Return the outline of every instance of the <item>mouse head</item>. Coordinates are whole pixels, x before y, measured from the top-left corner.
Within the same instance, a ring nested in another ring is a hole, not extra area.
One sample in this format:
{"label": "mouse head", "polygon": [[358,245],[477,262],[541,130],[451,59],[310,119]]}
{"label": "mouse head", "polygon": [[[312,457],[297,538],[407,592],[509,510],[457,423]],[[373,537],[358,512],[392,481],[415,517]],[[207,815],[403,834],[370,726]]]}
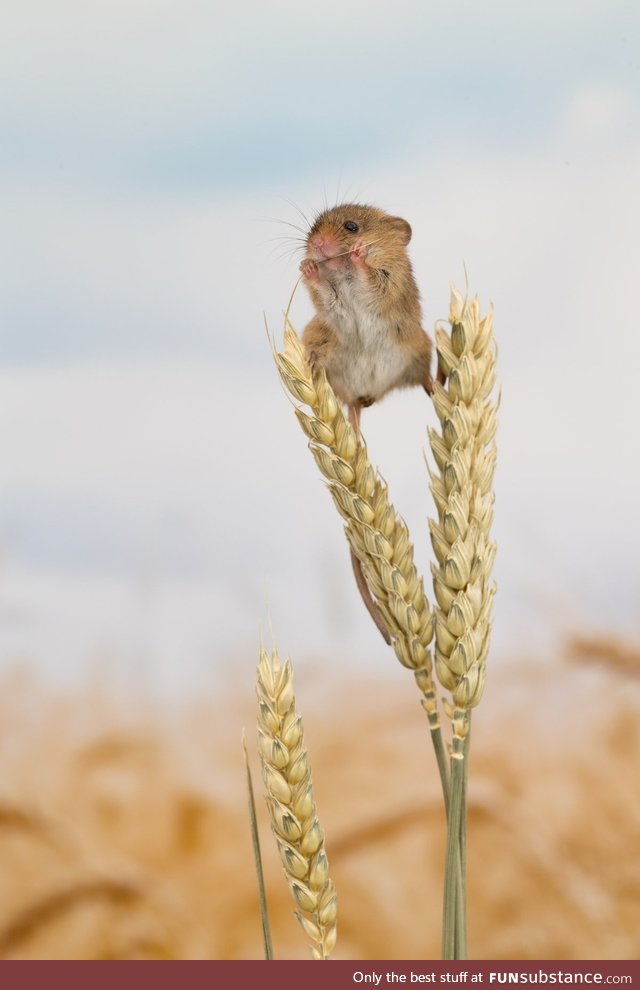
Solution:
{"label": "mouse head", "polygon": [[403,219],[388,214],[378,208],[368,205],[342,204],[323,211],[316,216],[307,238],[307,246],[310,257],[317,261],[322,261],[347,255],[356,243],[365,244],[369,249],[370,256],[387,256],[399,253],[403,255],[412,233],[410,225]]}

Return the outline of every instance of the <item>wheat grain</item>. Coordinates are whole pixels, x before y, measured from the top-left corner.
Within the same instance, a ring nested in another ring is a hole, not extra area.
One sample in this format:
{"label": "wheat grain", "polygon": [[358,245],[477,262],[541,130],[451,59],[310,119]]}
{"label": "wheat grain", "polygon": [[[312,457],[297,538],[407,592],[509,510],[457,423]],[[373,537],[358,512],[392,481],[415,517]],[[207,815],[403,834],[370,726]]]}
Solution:
{"label": "wheat grain", "polygon": [[311,942],[314,959],[327,959],[335,946],[337,927],[337,899],[334,885],[328,874],[328,862],[324,847],[324,836],[317,816],[309,760],[304,744],[302,721],[296,711],[291,665],[289,661],[282,662],[275,650],[270,655],[262,648],[257,670],[258,722],[258,744],[272,828],[290,889],[297,907],[296,916]]}

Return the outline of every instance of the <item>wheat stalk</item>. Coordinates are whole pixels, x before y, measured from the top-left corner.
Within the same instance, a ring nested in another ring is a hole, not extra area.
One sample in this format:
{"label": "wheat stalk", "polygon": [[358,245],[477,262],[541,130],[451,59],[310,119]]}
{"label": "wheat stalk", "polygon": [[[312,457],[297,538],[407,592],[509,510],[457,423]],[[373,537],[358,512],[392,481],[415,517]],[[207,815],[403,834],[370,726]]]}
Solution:
{"label": "wheat stalk", "polygon": [[299,408],[295,410],[298,421],[309,440],[309,447],[320,470],[326,479],[336,507],[346,524],[345,533],[351,549],[360,562],[368,585],[386,625],[397,657],[404,666],[412,670],[423,696],[422,703],[427,713],[434,741],[441,739],[436,689],[432,673],[433,664],[429,648],[433,635],[433,617],[424,590],[423,579],[418,575],[414,562],[414,552],[407,528],[389,500],[386,483],[370,463],[364,441],[351,427],[327,379],[325,371],[318,367],[312,369],[300,339],[287,321],[284,333],[284,350],[274,355],[282,382],[293,397],[310,408],[310,414]]}
{"label": "wheat stalk", "polygon": [[452,736],[443,932],[443,958],[466,959],[465,876],[466,814],[466,771],[471,709],[479,703],[483,692],[491,627],[491,608],[495,587],[490,577],[496,548],[490,537],[494,498],[492,485],[496,459],[495,442],[497,403],[490,398],[495,384],[495,351],[492,328],[492,310],[481,320],[478,300],[467,301],[452,287],[449,316],[450,334],[440,327],[435,333],[440,365],[447,376],[446,387],[435,383],[433,399],[441,430],[429,429],[429,440],[438,471],[431,473],[431,488],[438,514],[437,521],[429,520],[431,539],[437,562],[432,568],[435,601],[435,668],[438,679],[453,701],[444,705],[452,724]]}
{"label": "wheat stalk", "polygon": [[337,927],[337,900],[333,881],[329,878],[327,858],[324,847],[324,835],[317,816],[309,760],[304,744],[301,716],[296,711],[291,661],[282,662],[274,649],[270,655],[261,648],[257,671],[258,721],[258,744],[272,828],[290,889],[298,909],[296,916],[311,942],[314,959],[326,960],[335,946]]}

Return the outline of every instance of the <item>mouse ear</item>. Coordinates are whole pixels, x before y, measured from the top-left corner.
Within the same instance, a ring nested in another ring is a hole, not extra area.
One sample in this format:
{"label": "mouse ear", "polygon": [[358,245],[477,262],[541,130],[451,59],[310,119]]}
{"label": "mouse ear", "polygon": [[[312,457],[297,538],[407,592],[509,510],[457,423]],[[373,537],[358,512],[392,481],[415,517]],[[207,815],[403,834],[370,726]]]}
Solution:
{"label": "mouse ear", "polygon": [[412,236],[412,231],[411,227],[407,221],[399,217],[389,217],[388,222],[397,233],[401,240],[403,245],[407,245],[410,241]]}

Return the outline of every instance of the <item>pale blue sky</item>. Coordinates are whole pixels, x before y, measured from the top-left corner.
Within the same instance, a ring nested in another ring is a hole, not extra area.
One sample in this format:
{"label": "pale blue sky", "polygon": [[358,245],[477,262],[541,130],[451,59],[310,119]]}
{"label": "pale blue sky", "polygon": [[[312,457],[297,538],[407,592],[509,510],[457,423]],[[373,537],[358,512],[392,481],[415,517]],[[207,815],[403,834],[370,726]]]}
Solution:
{"label": "pale blue sky", "polygon": [[[363,186],[376,198],[369,176],[411,161],[468,162],[470,179],[475,156],[505,159],[548,154],[550,159],[575,170],[638,143],[640,10],[634,3],[427,3],[325,2],[315,9],[295,2],[220,4],[207,2],[104,2],[27,0],[5,11],[0,46],[0,106],[3,268],[0,297],[4,341],[0,361],[188,352],[218,357],[209,329],[212,312],[190,314],[188,301],[162,289],[155,300],[143,283],[151,235],[161,242],[166,209],[235,201],[249,242],[265,237],[258,215],[294,219],[282,199],[305,188],[304,210],[313,211],[320,196]],[[582,97],[584,114],[603,117],[596,142],[586,149],[566,125],[569,108]],[[121,329],[128,316],[135,318],[136,333]],[[176,263],[168,246],[163,259],[169,270]],[[188,230],[180,249],[189,253]]]}
{"label": "pale blue sky", "polygon": [[64,0],[55,4],[25,0],[3,14],[0,105],[7,154],[5,168],[52,180],[138,188],[145,196],[151,188],[186,191],[288,183],[377,158],[436,148],[457,140],[462,132],[488,149],[535,148],[557,129],[558,111],[578,86],[594,82],[638,90],[638,7],[630,2],[544,2],[526,5],[503,2],[325,2],[312,9],[309,4],[241,2],[233,6],[187,0],[183,3],[120,2],[83,3]]}
{"label": "pale blue sky", "polygon": [[[426,328],[446,314],[449,282],[469,270],[471,290],[495,304],[503,392],[496,528],[500,543],[497,635],[507,653],[513,631],[550,629],[557,620],[636,629],[640,599],[636,399],[640,341],[635,321],[640,219],[640,8],[633,2],[430,3],[327,0],[315,6],[287,0],[230,4],[172,0],[26,0],[6,5],[0,42],[0,525],[5,564],[0,589],[1,614],[27,617],[0,630],[0,664],[23,652],[49,667],[54,655],[81,664],[100,643],[128,656],[132,622],[151,653],[164,653],[168,672],[177,648],[185,654],[182,672],[234,650],[251,651],[268,602],[283,645],[297,653],[313,648],[368,654],[378,644],[352,588],[339,525],[274,375],[261,314],[276,332],[297,273],[297,260],[277,238],[299,219],[292,202],[309,214],[340,194],[372,201],[409,219],[415,231],[410,251],[424,300]],[[365,427],[371,450],[415,533],[425,571],[429,555],[424,518],[431,508],[421,456],[432,411],[421,396],[407,392],[369,411]],[[299,293],[293,316],[301,328],[310,308]]]}

